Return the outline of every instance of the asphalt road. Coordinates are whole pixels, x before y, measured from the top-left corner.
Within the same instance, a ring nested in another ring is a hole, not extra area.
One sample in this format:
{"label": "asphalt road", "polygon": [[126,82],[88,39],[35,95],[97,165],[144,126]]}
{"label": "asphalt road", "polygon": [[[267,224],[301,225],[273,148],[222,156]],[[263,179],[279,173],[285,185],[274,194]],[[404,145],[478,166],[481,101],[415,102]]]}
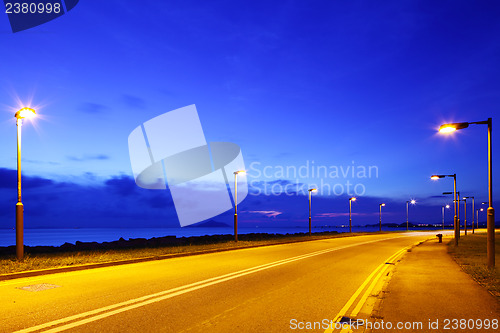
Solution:
{"label": "asphalt road", "polygon": [[294,323],[320,322],[325,319],[332,320],[352,297],[375,269],[386,262],[389,257],[415,242],[435,237],[436,231],[428,233],[420,232],[358,236],[238,250],[179,258],[33,277],[0,282],[0,332],[58,332],[62,331],[83,332],[277,332],[303,331],[297,328],[293,330]]}

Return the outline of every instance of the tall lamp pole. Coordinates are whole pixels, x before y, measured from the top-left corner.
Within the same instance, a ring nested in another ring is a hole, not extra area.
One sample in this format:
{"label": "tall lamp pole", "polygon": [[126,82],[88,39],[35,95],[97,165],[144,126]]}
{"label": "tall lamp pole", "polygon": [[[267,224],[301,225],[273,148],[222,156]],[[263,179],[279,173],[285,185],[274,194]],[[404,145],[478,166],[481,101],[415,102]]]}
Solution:
{"label": "tall lamp pole", "polygon": [[487,211],[487,263],[489,268],[493,268],[495,265],[495,223],[493,203],[492,188],[492,118],[488,118],[486,121],[472,122],[465,122],[440,125],[439,132],[444,133],[449,133],[466,128],[471,124],[484,124],[488,126],[488,182],[489,204]]}
{"label": "tall lamp pole", "polygon": [[381,203],[380,205],[379,203],[379,231],[382,231],[382,224],[381,217],[382,211],[382,207],[386,205],[385,203]]}
{"label": "tall lamp pole", "polygon": [[[461,200],[457,199],[459,200],[454,200],[457,210],[457,217],[455,235],[458,238],[456,239],[460,239],[460,227],[461,229],[460,220],[460,202]],[[460,198],[460,191],[456,191],[456,194],[457,198]],[[454,192],[443,192],[444,195],[449,194],[454,194]]]}
{"label": "tall lamp pole", "polygon": [[477,226],[476,224],[477,229],[479,229],[479,211],[481,211],[481,212],[485,210],[482,208],[479,209],[476,209],[476,222]]}
{"label": "tall lamp pole", "polygon": [[406,218],[407,216],[406,223],[406,230],[409,231],[409,204],[410,202],[413,206],[416,202],[413,198],[411,201],[406,201]]}
{"label": "tall lamp pole", "polygon": [[457,211],[457,201],[456,203],[457,197],[457,189],[456,174],[452,174],[454,175],[432,175],[431,178],[432,180],[436,180],[447,177],[453,177],[454,181],[454,190],[452,194],[453,194],[454,210],[454,230],[455,246],[458,246],[459,234],[459,229],[457,226],[458,222]]}
{"label": "tall lamp pole", "polygon": [[237,198],[237,178],[238,174],[244,174],[245,172],[245,170],[242,170],[234,172],[234,179],[235,183],[234,190],[235,211],[234,216],[234,234],[235,242],[238,242],[238,224],[237,207],[238,203]]}
{"label": "tall lamp pole", "polygon": [[18,111],[15,114],[17,129],[17,173],[18,195],[18,200],[16,204],[16,255],[18,260],[22,260],[24,256],[24,209],[22,201],[21,182],[21,131],[23,119],[32,117],[36,115],[35,110],[30,108],[23,108]]}
{"label": "tall lamp pole", "polygon": [[317,191],[317,189],[313,188],[308,190],[309,194],[309,236],[313,235],[312,234],[312,227],[311,206],[311,193]]}
{"label": "tall lamp pole", "polygon": [[[472,232],[474,235],[474,196],[466,196],[468,197],[463,197],[464,200],[468,199],[472,199]],[[466,208],[465,206],[465,225],[466,226]],[[467,235],[467,226],[466,228],[465,226],[465,235]]]}
{"label": "tall lamp pole", "polygon": [[349,232],[351,233],[352,231],[352,227],[351,212],[352,201],[356,201],[356,197],[353,197],[349,198]]}
{"label": "tall lamp pole", "polygon": [[448,205],[443,205],[442,208],[442,219],[443,231],[445,228],[445,208],[449,209],[451,207]]}

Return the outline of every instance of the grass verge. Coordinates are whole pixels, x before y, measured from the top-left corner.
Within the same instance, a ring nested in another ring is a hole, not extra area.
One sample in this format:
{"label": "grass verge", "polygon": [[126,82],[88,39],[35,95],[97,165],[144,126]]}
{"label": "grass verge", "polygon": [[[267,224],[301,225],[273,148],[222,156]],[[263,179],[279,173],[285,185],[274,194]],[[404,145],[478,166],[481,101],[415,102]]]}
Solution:
{"label": "grass verge", "polygon": [[200,252],[202,251],[235,249],[304,241],[344,237],[367,234],[369,233],[358,233],[354,234],[340,233],[341,234],[313,235],[312,237],[302,234],[277,237],[264,240],[241,241],[237,242],[229,241],[198,245],[173,246],[152,248],[142,248],[110,250],[90,251],[49,253],[31,254],[26,254],[24,260],[20,261],[16,260],[15,255],[4,256],[0,256],[0,274],[5,274],[44,269],[66,267],[79,265],[100,263],[145,258],[157,259],[163,256]]}
{"label": "grass verge", "polygon": [[[488,291],[499,299],[500,299],[500,271],[499,267],[500,255],[500,243],[496,242],[495,247],[496,267],[488,270],[487,263],[486,243],[487,245],[486,233],[477,233],[460,237],[459,246],[457,247],[454,246],[454,241],[448,242],[448,251],[465,272],[471,276],[480,284],[485,287]],[[496,239],[498,239],[499,231],[496,234]]]}

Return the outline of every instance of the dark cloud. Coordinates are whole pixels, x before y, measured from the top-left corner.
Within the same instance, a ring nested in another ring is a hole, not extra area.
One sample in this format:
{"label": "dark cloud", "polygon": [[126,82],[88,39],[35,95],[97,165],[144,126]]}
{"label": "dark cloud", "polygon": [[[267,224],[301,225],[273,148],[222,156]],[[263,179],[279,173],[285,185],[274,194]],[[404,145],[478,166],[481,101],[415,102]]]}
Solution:
{"label": "dark cloud", "polygon": [[[18,171],[4,168],[0,168],[0,188],[17,188],[17,172]],[[39,177],[22,176],[22,184],[23,188],[36,188],[54,184],[52,180]]]}
{"label": "dark cloud", "polygon": [[[179,227],[178,221],[172,198],[168,190],[148,190],[137,187],[133,178],[127,175],[118,175],[101,182],[87,174],[83,177],[92,180],[88,185],[67,181],[63,182],[37,177],[23,177],[23,202],[25,206],[25,228],[112,227]],[[17,170],[4,169],[0,168],[0,221],[0,228],[11,227],[11,221],[15,221],[15,205],[17,198]]]}
{"label": "dark cloud", "polygon": [[71,156],[67,156],[67,159],[71,161],[75,161],[80,162],[84,161],[97,160],[108,160],[110,157],[108,155],[102,154],[97,154],[95,155],[85,155],[81,157]]}
{"label": "dark cloud", "polygon": [[123,100],[126,105],[132,108],[139,109],[144,109],[146,108],[146,104],[145,100],[139,97],[127,94],[125,94],[121,96]]}
{"label": "dark cloud", "polygon": [[79,111],[91,114],[99,114],[104,112],[110,109],[106,106],[102,104],[94,103],[86,102],[88,103],[83,103],[77,108]]}
{"label": "dark cloud", "polygon": [[137,192],[138,188],[133,178],[125,175],[114,177],[105,181],[106,188],[113,193],[118,194],[122,196],[128,196],[133,194]]}

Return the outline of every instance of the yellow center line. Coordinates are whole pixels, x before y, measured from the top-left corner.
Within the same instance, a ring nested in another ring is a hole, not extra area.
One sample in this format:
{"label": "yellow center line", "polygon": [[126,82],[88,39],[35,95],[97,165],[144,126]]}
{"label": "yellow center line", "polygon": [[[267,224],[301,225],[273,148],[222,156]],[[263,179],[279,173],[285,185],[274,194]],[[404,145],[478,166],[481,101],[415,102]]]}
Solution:
{"label": "yellow center line", "polygon": [[[356,317],[369,296],[377,283],[380,279],[385,271],[387,270],[388,266],[389,265],[385,264],[376,277],[375,277],[370,285],[365,292],[360,300],[357,305],[351,313],[351,317]],[[397,252],[396,255],[390,260],[395,260],[398,256],[404,253],[409,247],[407,247]],[[385,262],[390,262],[389,260]]]}

